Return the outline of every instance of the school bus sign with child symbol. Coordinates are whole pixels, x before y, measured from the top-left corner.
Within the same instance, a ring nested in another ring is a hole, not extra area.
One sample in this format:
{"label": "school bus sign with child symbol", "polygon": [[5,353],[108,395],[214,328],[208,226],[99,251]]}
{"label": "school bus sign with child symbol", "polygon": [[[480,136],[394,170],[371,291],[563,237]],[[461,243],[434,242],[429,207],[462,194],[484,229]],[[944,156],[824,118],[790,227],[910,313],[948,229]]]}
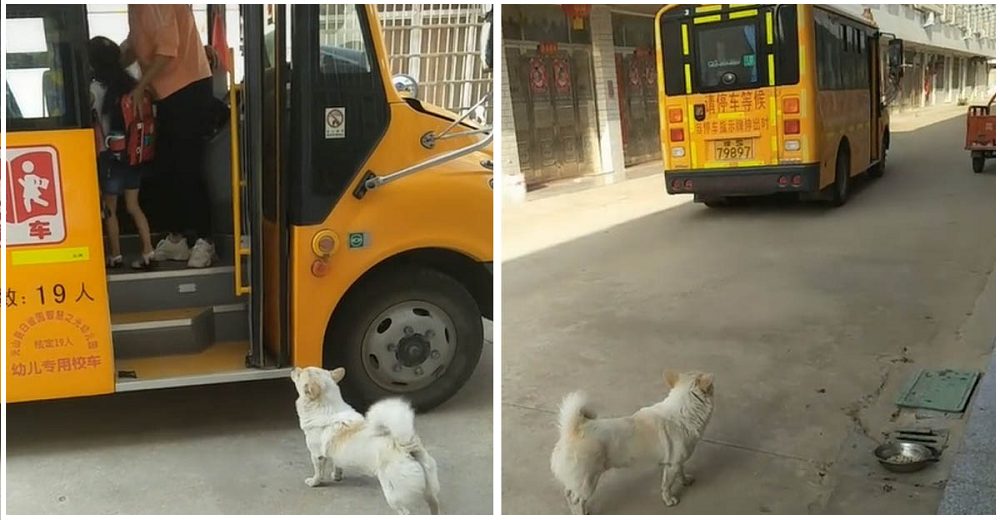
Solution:
{"label": "school bus sign with child symbol", "polygon": [[5,297],[7,323],[6,342],[6,388],[9,402],[106,393],[113,392],[115,383],[106,279],[103,263],[103,251],[97,181],[92,167],[78,167],[96,162],[90,130],[63,130],[8,135],[8,154],[5,162],[6,184],[5,229],[8,242],[5,253],[8,269],[8,282]]}

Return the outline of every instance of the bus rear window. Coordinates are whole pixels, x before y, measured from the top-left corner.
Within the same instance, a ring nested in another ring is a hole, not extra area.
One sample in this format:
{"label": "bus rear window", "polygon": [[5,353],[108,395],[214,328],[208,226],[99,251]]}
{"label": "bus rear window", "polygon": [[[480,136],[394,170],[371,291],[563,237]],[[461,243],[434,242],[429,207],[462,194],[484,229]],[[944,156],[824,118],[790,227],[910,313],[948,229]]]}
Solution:
{"label": "bus rear window", "polygon": [[695,74],[701,91],[715,91],[751,88],[759,85],[761,77],[758,55],[758,42],[757,25],[755,19],[737,22],[706,25],[695,28],[696,53],[695,58]]}

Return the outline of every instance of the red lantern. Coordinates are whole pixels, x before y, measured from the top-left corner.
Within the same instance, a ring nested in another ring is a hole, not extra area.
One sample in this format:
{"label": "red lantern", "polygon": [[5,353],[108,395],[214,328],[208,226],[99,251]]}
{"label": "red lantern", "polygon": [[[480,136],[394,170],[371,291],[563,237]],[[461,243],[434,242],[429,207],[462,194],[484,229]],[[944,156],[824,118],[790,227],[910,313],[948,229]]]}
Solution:
{"label": "red lantern", "polygon": [[558,51],[558,44],[555,42],[542,42],[537,45],[537,50],[538,54],[543,55],[555,55]]}
{"label": "red lantern", "polygon": [[583,30],[585,27],[585,19],[589,16],[591,8],[591,4],[563,4],[562,8],[566,16],[570,18],[573,30]]}

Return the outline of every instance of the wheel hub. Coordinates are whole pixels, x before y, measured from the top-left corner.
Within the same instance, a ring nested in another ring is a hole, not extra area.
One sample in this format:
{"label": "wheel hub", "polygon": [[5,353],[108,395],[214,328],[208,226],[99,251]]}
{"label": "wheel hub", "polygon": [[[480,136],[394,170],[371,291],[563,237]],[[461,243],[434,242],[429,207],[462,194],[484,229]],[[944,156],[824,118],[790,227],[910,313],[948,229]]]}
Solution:
{"label": "wheel hub", "polygon": [[429,358],[431,351],[431,347],[430,342],[425,339],[423,335],[419,334],[412,334],[405,337],[400,341],[399,346],[396,350],[396,360],[400,362],[404,367],[412,367],[417,366],[423,363]]}
{"label": "wheel hub", "polygon": [[456,345],[455,327],[451,317],[438,306],[426,301],[410,300],[395,304],[378,314],[370,324],[363,339],[362,354],[365,369],[371,380],[379,386],[394,393],[415,391],[430,385],[445,372],[455,355]]}

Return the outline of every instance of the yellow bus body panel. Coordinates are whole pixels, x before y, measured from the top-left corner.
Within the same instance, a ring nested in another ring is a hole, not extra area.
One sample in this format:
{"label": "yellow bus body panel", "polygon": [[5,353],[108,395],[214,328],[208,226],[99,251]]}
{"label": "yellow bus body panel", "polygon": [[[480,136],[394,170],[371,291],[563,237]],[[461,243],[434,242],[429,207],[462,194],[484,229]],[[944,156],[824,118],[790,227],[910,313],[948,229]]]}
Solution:
{"label": "yellow bus body panel", "polygon": [[[105,269],[93,130],[86,129],[11,133],[7,135],[8,153],[4,174],[9,191],[21,175],[38,171],[39,165],[24,166],[18,158],[34,150],[55,150],[53,169],[58,179],[66,237],[57,243],[13,245],[6,248],[7,284],[6,380],[7,402],[16,402],[113,393],[115,374]],[[8,191],[9,202],[18,205],[23,200],[12,198]],[[12,208],[7,204],[8,220]]]}
{"label": "yellow bus body panel", "polygon": [[[290,251],[289,268],[292,358],[294,366],[322,366],[325,333],[330,319],[346,292],[366,273],[381,262],[409,251],[432,248],[457,252],[477,262],[493,262],[493,206],[492,171],[481,166],[481,161],[493,158],[491,145],[482,151],[466,155],[377,188],[358,200],[351,193],[360,181],[361,174],[355,178],[322,224],[310,226],[292,226],[289,233]],[[481,134],[438,141],[432,150],[424,149],[419,139],[428,132],[440,132],[449,124],[446,120],[416,111],[404,102],[392,85],[376,7],[367,5],[368,19],[390,110],[390,125],[382,139],[360,171],[386,175],[482,139]],[[311,245],[315,234],[327,230],[335,234],[338,246],[328,259],[330,272],[321,278],[312,274],[312,263],[318,259]],[[350,233],[363,233],[367,240],[363,247],[351,248],[347,241]],[[460,125],[452,131],[467,130]],[[439,112],[430,107],[427,112]]]}

